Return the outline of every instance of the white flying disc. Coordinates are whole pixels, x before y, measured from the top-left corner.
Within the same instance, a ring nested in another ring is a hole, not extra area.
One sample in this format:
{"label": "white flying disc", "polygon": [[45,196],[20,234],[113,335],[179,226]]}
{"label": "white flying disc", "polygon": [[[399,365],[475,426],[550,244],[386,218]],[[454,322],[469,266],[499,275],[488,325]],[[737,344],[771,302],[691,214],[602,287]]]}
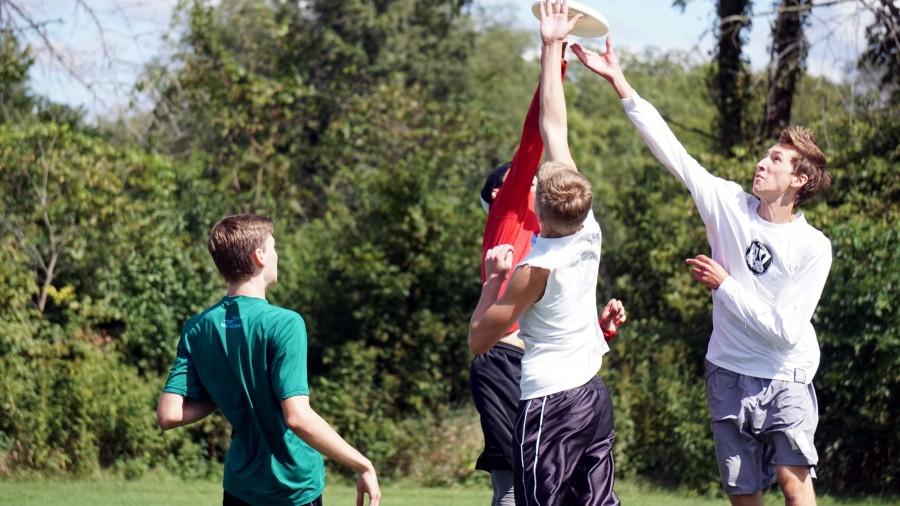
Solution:
{"label": "white flying disc", "polygon": [[[568,2],[568,15],[570,19],[577,14],[583,14],[583,16],[578,22],[570,33],[576,36],[590,38],[601,37],[607,34],[609,30],[609,23],[605,17],[596,10],[579,2],[570,0]],[[535,17],[540,20],[541,14],[540,8],[541,1],[536,1],[532,7],[532,12]]]}

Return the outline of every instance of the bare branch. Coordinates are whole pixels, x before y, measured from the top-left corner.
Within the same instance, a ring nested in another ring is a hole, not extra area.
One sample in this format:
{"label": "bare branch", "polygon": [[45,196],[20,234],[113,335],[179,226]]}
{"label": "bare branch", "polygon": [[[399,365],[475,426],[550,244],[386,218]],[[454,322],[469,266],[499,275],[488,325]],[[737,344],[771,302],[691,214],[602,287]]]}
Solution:
{"label": "bare branch", "polygon": [[720,19],[722,24],[734,22],[745,22],[752,21],[753,18],[766,17],[788,12],[799,12],[810,11],[814,9],[832,6],[852,2],[865,4],[865,0],[830,0],[822,2],[794,6],[785,6],[781,5],[773,10],[759,12],[749,15],[733,15]]}
{"label": "bare branch", "polygon": [[103,26],[100,22],[94,10],[83,0],[76,0],[76,10],[79,6],[85,10],[91,18],[98,31],[101,41],[101,45],[104,55],[109,63],[113,60],[109,52],[108,45],[106,41],[105,31]]}
{"label": "bare branch", "polygon": [[[18,5],[14,2],[10,0],[5,0],[2,5],[6,5],[23,21],[27,24],[29,29],[33,30],[37,33],[51,57],[55,60],[66,70],[67,74],[88,90],[101,103],[93,85],[89,83],[76,72],[54,46],[49,37],[46,31],[46,24],[35,20]],[[22,32],[22,28],[16,27],[17,31]]]}

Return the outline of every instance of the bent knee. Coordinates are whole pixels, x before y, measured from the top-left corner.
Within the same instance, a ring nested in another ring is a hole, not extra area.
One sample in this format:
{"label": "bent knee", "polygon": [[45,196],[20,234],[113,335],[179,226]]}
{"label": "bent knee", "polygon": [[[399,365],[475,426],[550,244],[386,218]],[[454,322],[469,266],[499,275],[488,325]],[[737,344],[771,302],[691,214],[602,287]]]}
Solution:
{"label": "bent knee", "polygon": [[815,497],[812,479],[813,478],[808,467],[800,466],[778,466],[777,471],[777,478],[787,505],[792,506],[811,506],[815,505]]}

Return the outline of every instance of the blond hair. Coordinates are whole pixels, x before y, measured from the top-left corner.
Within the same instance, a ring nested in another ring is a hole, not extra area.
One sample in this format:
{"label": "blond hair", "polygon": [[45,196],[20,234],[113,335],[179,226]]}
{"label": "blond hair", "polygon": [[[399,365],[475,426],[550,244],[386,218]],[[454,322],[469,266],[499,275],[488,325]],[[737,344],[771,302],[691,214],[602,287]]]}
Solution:
{"label": "blond hair", "polygon": [[549,232],[561,236],[569,235],[577,231],[583,223],[591,208],[592,201],[591,184],[583,175],[565,164],[551,161],[543,164],[539,170],[535,202],[543,233]]}
{"label": "blond hair", "polygon": [[227,216],[214,225],[209,234],[208,241],[208,249],[219,271],[229,283],[241,282],[253,276],[257,268],[251,257],[255,250],[263,247],[267,238],[273,231],[273,221],[265,216],[246,214],[240,215]]}
{"label": "blond hair", "polygon": [[811,198],[819,192],[830,186],[831,177],[826,168],[826,157],[816,143],[813,133],[809,130],[800,126],[790,126],[781,132],[778,139],[778,143],[797,152],[799,156],[794,157],[791,161],[795,174],[801,174],[807,176],[807,182],[801,187],[796,198],[796,205],[800,205]]}

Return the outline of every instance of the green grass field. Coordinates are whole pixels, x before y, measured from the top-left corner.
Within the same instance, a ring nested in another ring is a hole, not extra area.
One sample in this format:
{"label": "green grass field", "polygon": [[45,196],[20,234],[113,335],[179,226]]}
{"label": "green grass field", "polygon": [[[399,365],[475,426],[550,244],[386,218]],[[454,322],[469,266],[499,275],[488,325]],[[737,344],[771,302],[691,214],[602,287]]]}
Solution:
{"label": "green grass field", "polygon": [[[139,480],[129,481],[119,479],[89,480],[28,480],[0,481],[0,505],[25,505],[108,506],[117,505],[176,506],[211,506],[221,504],[221,485],[210,481],[182,481],[172,478],[147,477]],[[490,500],[489,490],[480,488],[425,488],[415,485],[391,484],[383,488],[383,504],[390,506],[421,506],[425,505],[444,506],[486,506]],[[694,497],[630,483],[617,483],[617,490],[625,506],[669,506],[724,505],[728,502],[723,498]],[[326,490],[325,503],[330,506],[355,505],[355,491],[349,484],[330,484]],[[827,498],[820,498],[819,505],[873,506],[900,505],[900,501],[874,498],[847,500]],[[774,493],[767,496],[766,505],[784,504],[780,494]]]}

